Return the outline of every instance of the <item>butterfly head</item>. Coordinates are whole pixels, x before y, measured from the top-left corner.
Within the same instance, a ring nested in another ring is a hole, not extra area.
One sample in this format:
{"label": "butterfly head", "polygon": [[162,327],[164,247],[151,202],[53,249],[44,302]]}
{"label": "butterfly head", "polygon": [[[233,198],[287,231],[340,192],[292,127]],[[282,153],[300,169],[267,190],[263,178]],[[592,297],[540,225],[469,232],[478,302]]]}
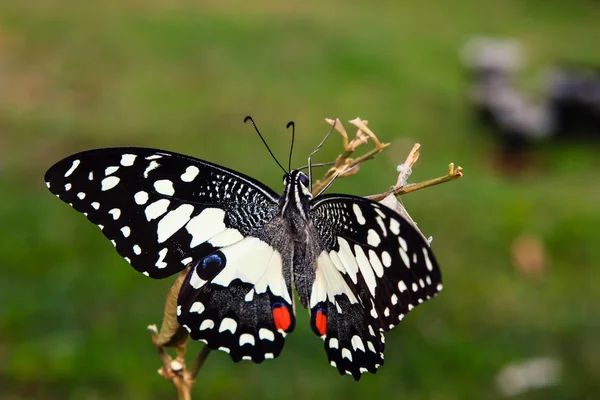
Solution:
{"label": "butterfly head", "polygon": [[299,170],[294,170],[284,175],[284,192],[280,199],[279,210],[281,216],[291,223],[291,232],[297,232],[302,231],[306,225],[309,217],[310,203],[312,197],[308,176]]}
{"label": "butterfly head", "polygon": [[288,194],[288,190],[291,194],[298,193],[299,195],[300,199],[305,198],[309,201],[313,197],[310,189],[310,185],[308,176],[300,170],[294,170],[289,173],[286,173],[283,178],[284,185],[286,190],[286,194]]}

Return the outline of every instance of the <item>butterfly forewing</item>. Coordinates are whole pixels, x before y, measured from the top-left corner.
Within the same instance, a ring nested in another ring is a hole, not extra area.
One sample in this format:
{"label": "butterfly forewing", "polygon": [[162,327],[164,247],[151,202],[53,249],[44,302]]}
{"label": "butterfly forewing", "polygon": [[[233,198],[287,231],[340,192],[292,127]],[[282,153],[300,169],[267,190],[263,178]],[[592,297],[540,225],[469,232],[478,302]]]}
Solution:
{"label": "butterfly forewing", "polygon": [[98,226],[120,254],[137,270],[153,278],[164,278],[182,270],[189,263],[204,257],[221,247],[238,241],[271,220],[277,204],[277,195],[259,182],[221,167],[193,158],[160,150],[137,148],[111,148],[87,151],[70,156],[51,167],[46,174],[45,179],[50,191],[77,210]]}
{"label": "butterfly forewing", "polygon": [[[340,372],[352,374],[356,378],[363,372],[372,371],[383,364],[384,331],[390,330],[414,307],[435,295],[441,288],[441,275],[435,259],[427,243],[411,224],[404,220],[399,214],[380,204],[360,197],[337,195],[326,195],[313,199],[312,208],[313,222],[323,249],[317,261],[317,269],[313,290],[322,301],[318,304],[311,304],[313,327],[318,334],[324,334],[325,346],[330,359]],[[318,313],[327,311],[326,327],[316,327]]]}

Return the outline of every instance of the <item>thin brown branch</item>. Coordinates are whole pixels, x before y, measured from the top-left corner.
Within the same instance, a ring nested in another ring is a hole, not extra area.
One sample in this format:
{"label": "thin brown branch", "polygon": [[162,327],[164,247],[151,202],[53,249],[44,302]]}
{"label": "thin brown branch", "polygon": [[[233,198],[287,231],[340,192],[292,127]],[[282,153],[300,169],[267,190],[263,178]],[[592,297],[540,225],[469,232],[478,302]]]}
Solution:
{"label": "thin brown branch", "polygon": [[211,349],[207,347],[209,346],[204,346],[200,352],[198,354],[194,362],[194,364],[190,373],[190,379],[194,381],[195,381],[196,378],[200,370],[204,364],[207,358],[211,351]]}
{"label": "thin brown branch", "polygon": [[449,166],[449,171],[447,175],[439,177],[422,182],[395,187],[388,191],[376,195],[366,196],[368,198],[375,201],[380,201],[391,194],[398,196],[443,183],[461,178],[463,175],[461,166],[454,168],[453,162]]}

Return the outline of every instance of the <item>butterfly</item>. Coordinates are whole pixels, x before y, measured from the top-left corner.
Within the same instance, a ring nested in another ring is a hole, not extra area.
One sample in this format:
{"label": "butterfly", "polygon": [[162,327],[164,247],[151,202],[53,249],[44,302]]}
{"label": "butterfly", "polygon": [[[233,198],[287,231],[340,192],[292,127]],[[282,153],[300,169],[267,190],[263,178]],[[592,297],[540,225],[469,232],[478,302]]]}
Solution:
{"label": "butterfly", "polygon": [[357,381],[364,372],[374,373],[384,362],[384,333],[396,326],[411,309],[434,296],[442,287],[440,270],[428,243],[411,224],[390,208],[362,197],[339,194],[312,196],[309,177],[299,169],[286,172],[283,178],[283,192],[280,196],[261,182],[227,168],[188,156],[158,149],[125,147],[97,149],[74,154],[53,165],[46,173],[45,180],[50,191],[96,224],[122,257],[136,270],[153,279],[167,278],[190,266],[178,296],[177,320],[193,339],[205,342],[208,347],[226,352],[234,361],[251,360],[257,363],[280,356],[286,336],[295,328],[294,286],[301,303],[309,312],[311,329],[323,340],[329,363],[343,374],[352,375]]}

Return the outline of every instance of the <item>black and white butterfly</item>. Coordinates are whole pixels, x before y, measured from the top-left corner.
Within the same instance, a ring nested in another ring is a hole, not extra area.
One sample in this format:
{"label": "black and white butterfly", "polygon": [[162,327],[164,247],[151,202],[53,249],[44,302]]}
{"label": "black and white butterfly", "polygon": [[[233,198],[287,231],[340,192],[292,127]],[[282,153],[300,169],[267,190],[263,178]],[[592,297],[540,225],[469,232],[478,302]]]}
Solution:
{"label": "black and white butterfly", "polygon": [[87,151],[70,156],[51,167],[44,177],[50,191],[96,224],[124,259],[144,275],[157,279],[169,277],[191,266],[178,297],[177,318],[193,339],[204,341],[210,348],[225,351],[235,361],[246,359],[258,363],[278,356],[283,348],[285,336],[295,328],[294,286],[304,307],[309,310],[312,330],[323,339],[330,365],[358,380],[364,371],[374,373],[384,362],[384,332],[393,328],[409,311],[441,290],[441,275],[429,245],[411,224],[387,207],[364,198],[346,195],[323,195],[312,198],[308,176],[298,169],[285,174],[283,195],[279,195],[258,181],[227,168],[181,154],[146,148],[107,148]]}

